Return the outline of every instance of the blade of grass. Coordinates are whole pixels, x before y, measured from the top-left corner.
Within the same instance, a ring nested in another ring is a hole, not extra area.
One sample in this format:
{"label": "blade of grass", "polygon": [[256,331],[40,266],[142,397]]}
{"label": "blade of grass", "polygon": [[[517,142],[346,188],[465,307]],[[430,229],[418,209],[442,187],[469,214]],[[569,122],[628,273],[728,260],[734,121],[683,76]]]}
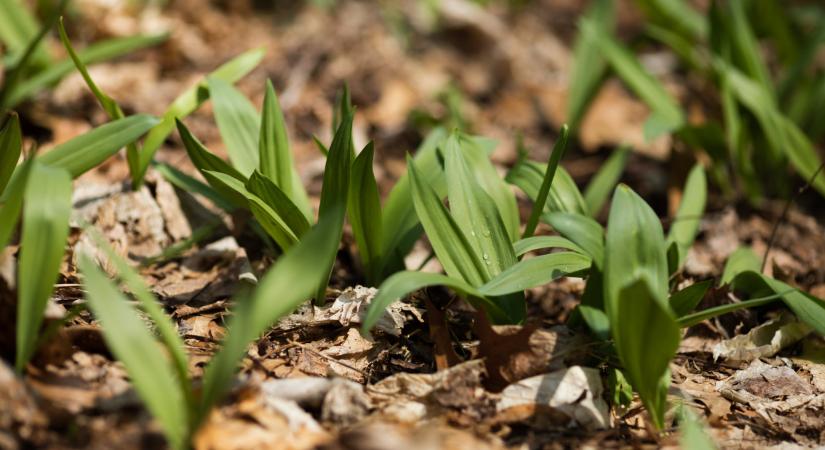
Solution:
{"label": "blade of grass", "polygon": [[[0,0],[0,41],[2,41],[10,54],[19,54],[24,52],[29,43],[38,35],[38,25],[36,20],[19,0]],[[49,56],[42,47],[38,47],[33,57],[35,65],[41,66],[49,63]]]}
{"label": "blade of grass", "polygon": [[246,188],[253,194],[257,196],[279,216],[295,236],[299,237],[306,233],[310,227],[310,223],[296,204],[272,181],[256,170],[253,173],[246,184]]}
{"label": "blade of grass", "polygon": [[[78,52],[78,56],[83,63],[88,65],[108,60],[145,48],[153,46],[165,41],[168,36],[164,34],[151,36],[135,36],[123,38],[118,38],[96,43]],[[10,93],[5,105],[15,105],[39,91],[55,83],[75,69],[73,61],[66,59],[51,65],[47,68],[19,83]]]}
{"label": "blade of grass", "polygon": [[22,149],[22,136],[19,119],[17,113],[9,113],[4,119],[4,123],[0,124],[0,197],[1,197],[19,161]]}
{"label": "blade of grass", "polygon": [[[587,207],[579,190],[572,178],[561,165],[557,169],[545,206],[544,213],[557,211],[576,213],[584,215],[588,214]],[[531,161],[521,160],[507,173],[506,180],[523,191],[534,203],[539,192],[545,174],[548,166]]]}
{"label": "blade of grass", "polygon": [[540,188],[538,192],[536,200],[534,204],[523,234],[522,239],[533,235],[538,224],[540,216],[543,212],[553,180],[561,159],[566,149],[569,131],[568,127],[565,124],[561,129],[559,137],[555,144]]}
{"label": "blade of grass", "polygon": [[520,240],[513,243],[514,250],[517,256],[520,256],[529,252],[542,249],[555,248],[561,248],[580,253],[586,253],[582,248],[571,241],[560,236],[533,236],[531,237]]}
{"label": "blade of grass", "polygon": [[191,194],[197,194],[202,196],[226,212],[231,212],[236,208],[226,200],[215,190],[210,186],[195,178],[181,171],[166,163],[156,163],[153,168],[164,177],[168,181],[176,187]]}
{"label": "blade of grass", "polygon": [[29,174],[34,163],[35,159],[30,157],[19,166],[14,176],[9,183],[0,200],[0,249],[3,249],[11,238],[18,222],[23,205],[24,194],[28,183]]}
{"label": "blade of grass", "polygon": [[477,289],[486,296],[496,296],[519,292],[538,286],[543,285],[557,279],[589,268],[591,264],[591,259],[579,253],[569,252],[559,252],[523,260],[509,267],[485,284]]}
{"label": "blade of grass", "polygon": [[135,115],[104,124],[84,134],[57,146],[49,152],[37,157],[38,161],[49,166],[62,168],[66,170],[75,178],[100,164],[109,157],[128,144],[133,142],[159,122],[155,117],[147,115]]}
{"label": "blade of grass", "polygon": [[70,175],[64,170],[48,166],[35,162],[28,177],[24,194],[25,203],[23,211],[20,257],[17,278],[19,294],[17,314],[17,346],[15,366],[20,374],[35,351],[34,347],[43,318],[43,313],[59,274],[69,229],[69,219],[71,208],[72,183]]}
{"label": "blade of grass", "polygon": [[[597,92],[607,72],[607,66],[601,55],[592,35],[580,32],[575,39],[573,65],[570,75],[570,89],[568,94],[567,111],[567,120],[571,128],[576,132],[590,102]],[[614,6],[611,0],[595,0],[584,14],[600,32],[611,33],[614,27]],[[581,27],[581,20],[578,26]]]}

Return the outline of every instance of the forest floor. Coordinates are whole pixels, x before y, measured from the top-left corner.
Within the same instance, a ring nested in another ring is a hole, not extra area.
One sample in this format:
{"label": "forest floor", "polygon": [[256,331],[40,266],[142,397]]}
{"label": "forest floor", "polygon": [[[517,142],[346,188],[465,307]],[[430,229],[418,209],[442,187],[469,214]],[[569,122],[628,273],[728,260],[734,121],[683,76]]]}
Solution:
{"label": "forest floor", "polygon": [[[100,38],[170,30],[168,42],[119,60],[91,67],[92,77],[127,111],[160,115],[172,99],[210,70],[248,48],[263,46],[267,52],[261,66],[237,84],[256,106],[262,103],[265,79],[271,78],[280,97],[299,171],[314,203],[318,201],[324,160],[312,141],[313,134],[328,143],[336,92],[347,82],[357,109],[354,130],[356,148],[375,140],[378,186],[385,195],[405,168],[404,156],[420,143],[427,125],[453,118],[477,134],[498,140],[493,159],[503,170],[516,161],[518,135],[534,160],[546,160],[564,118],[573,37],[582,6],[576,1],[533,2],[519,10],[468,8],[464,1],[443,1],[437,26],[409,1],[390,11],[371,2],[342,1],[329,11],[292,2],[240,2],[179,0],[162,7],[131,8],[132,2],[77,0],[66,24],[78,46]],[[194,439],[196,448],[457,449],[677,446],[677,433],[654,434],[638,401],[621,410],[608,407],[605,365],[594,359],[593,342],[563,325],[583,292],[584,282],[570,278],[528,292],[530,324],[520,327],[473,326],[474,312],[460,303],[445,312],[432,304],[446,304],[447,290],[431,289],[394,306],[371,340],[358,333],[360,305],[375,293],[355,276],[352,235],[346,230],[325,307],[307,306],[283,320],[248,351],[237,386]],[[773,306],[723,316],[688,328],[673,364],[671,396],[686,399],[704,419],[713,438],[723,448],[794,448],[825,444],[825,340],[805,333],[788,343],[779,338],[801,327],[795,319]],[[160,448],[164,437],[131,389],[123,368],[106,349],[97,322],[85,311],[63,323],[37,354],[22,379],[0,363],[0,448]],[[245,271],[265,269],[270,263],[248,235],[231,233],[229,225],[182,256],[147,265],[141,271],[184,335],[193,377],[198,377],[224,334],[230,298]],[[90,221],[125,255],[139,262],[186,238],[216,213],[208,202],[176,189],[154,172],[146,189],[130,191],[126,160],[119,156],[75,181],[73,224]],[[665,137],[646,143],[641,130],[649,110],[614,80],[601,89],[563,165],[578,183],[588,180],[617,145],[630,142],[634,150],[622,179],[651,203],[661,217],[669,216],[692,157]],[[720,277],[726,258],[742,244],[764,255],[784,204],[769,200],[760,208],[731,203],[712,190],[699,236],[681,275],[684,284]],[[825,232],[820,199],[803,197],[784,219],[768,257],[767,271],[817,296],[825,298]],[[76,73],[24,106],[24,131],[46,149],[106,121],[106,116]],[[79,228],[75,228],[48,320],[57,324],[83,297],[73,260],[75,247],[87,244]],[[693,98],[666,51],[649,53],[672,91],[701,115],[701,99]],[[187,119],[187,125],[211,150],[226,155],[208,104]],[[195,174],[176,133],[156,157]],[[14,287],[13,245],[0,259],[0,299]],[[444,368],[434,342],[450,340],[460,362]],[[619,34],[632,32],[640,23],[630,8],[619,8]],[[13,337],[5,314],[0,314],[0,343],[4,349]],[[712,306],[734,294],[714,287],[702,305]],[[429,251],[421,243],[408,258],[410,265],[420,264]],[[519,197],[525,217],[530,201]]]}

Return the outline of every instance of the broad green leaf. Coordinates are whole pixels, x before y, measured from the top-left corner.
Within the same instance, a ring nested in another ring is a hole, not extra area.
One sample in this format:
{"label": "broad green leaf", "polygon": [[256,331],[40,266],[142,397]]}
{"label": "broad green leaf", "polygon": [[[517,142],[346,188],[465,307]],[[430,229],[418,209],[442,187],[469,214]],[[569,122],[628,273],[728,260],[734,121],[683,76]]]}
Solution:
{"label": "broad green leaf", "polygon": [[677,243],[679,255],[677,267],[681,267],[687,255],[688,250],[693,243],[698,232],[702,216],[704,212],[707,198],[707,185],[705,173],[703,167],[697,163],[688,175],[682,196],[682,200],[677,211],[667,237],[667,243]]}
{"label": "broad green leaf", "polygon": [[533,236],[528,238],[522,239],[513,243],[514,250],[517,256],[520,256],[529,252],[542,249],[555,248],[561,248],[584,254],[587,254],[582,248],[570,240],[560,236]]}
{"label": "broad green leaf", "polygon": [[221,178],[217,178],[207,172],[221,173],[237,180],[243,186],[246,181],[246,177],[233,167],[222,159],[210,152],[197,138],[193,136],[185,125],[181,121],[177,120],[177,127],[185,148],[189,157],[193,164],[207,180],[212,187],[228,202],[236,207],[244,208],[248,207],[245,196],[239,193],[237,189],[226,185]]}
{"label": "broad green leaf", "polygon": [[610,194],[613,190],[620,179],[628,160],[630,153],[629,149],[625,147],[621,147],[615,151],[605,162],[591,180],[585,190],[583,198],[589,212],[591,216],[596,217],[602,209]]}
{"label": "broad green leaf", "polygon": [[262,114],[259,141],[259,150],[260,172],[271,180],[299,207],[308,220],[312,220],[312,213],[306,191],[301,183],[300,177],[295,168],[294,161],[290,150],[285,122],[277,96],[270,80],[267,80],[266,89]]}
{"label": "broad green leaf", "polygon": [[4,123],[0,122],[0,195],[1,197],[17,165],[22,149],[22,136],[19,119],[17,113],[9,113],[3,119]]}
{"label": "broad green leaf", "polygon": [[352,166],[352,171],[349,189],[348,208],[349,218],[359,254],[360,260],[366,276],[367,282],[374,285],[380,281],[380,273],[382,253],[382,230],[380,198],[377,185],[373,171],[373,162],[374,146],[371,141],[355,159]]}
{"label": "broad green leaf", "polygon": [[24,194],[23,220],[18,275],[17,339],[16,364],[17,372],[22,372],[26,364],[34,353],[38,335],[45,308],[59,274],[69,229],[69,217],[71,210],[72,183],[70,175],[63,169],[51,167],[35,162],[28,176]]}
{"label": "broad green leaf", "polygon": [[648,204],[627,186],[619,185],[615,192],[610,210],[604,250],[604,281],[606,310],[614,326],[619,323],[618,317],[620,313],[618,309],[619,295],[623,289],[641,279],[645,280],[654,300],[658,301],[664,310],[670,309],[667,303],[668,291],[668,269],[664,237],[660,221]]}
{"label": "broad green leaf", "polygon": [[229,157],[235,167],[247,177],[259,166],[259,140],[260,117],[251,102],[229,83],[218,78],[207,77],[207,81],[214,109],[214,115],[222,138],[226,146]]}
{"label": "broad green leaf", "polygon": [[416,213],[423,226],[432,247],[439,261],[449,276],[463,281],[473,286],[480,286],[486,281],[484,268],[480,256],[476,254],[463,231],[450,214],[433,188],[425,182],[411,157],[407,157],[407,165],[412,187],[412,196]]}
{"label": "broad green leaf", "polygon": [[669,302],[671,308],[677,317],[682,317],[692,312],[701,301],[712,284],[712,280],[706,280],[701,282],[695,283],[683,289],[673,293],[670,297]]}
{"label": "broad green leaf", "polygon": [[[412,198],[409,171],[400,177],[387,197],[382,214],[382,249],[384,256],[382,263],[384,275],[395,270],[400,270],[404,269],[403,258],[409,251],[417,240],[421,233],[420,223],[416,214]],[[447,132],[441,127],[433,129],[416,151],[414,160],[426,182],[435,190],[440,199],[446,195],[447,189],[443,171],[438,160],[437,149],[446,137]]]}
{"label": "broad green leaf", "polygon": [[335,204],[301,240],[298,244],[281,256],[275,264],[261,279],[252,295],[236,303],[237,308],[228,325],[228,334],[220,351],[210,362],[205,371],[199,418],[195,423],[200,423],[208,414],[211,408],[230,389],[237,365],[246,353],[248,345],[283,316],[290,313],[313,295],[320,284],[325,284],[329,274],[329,268],[318,261],[331,254],[334,258],[340,239],[340,225],[345,212],[342,204]]}
{"label": "broad green leaf", "polygon": [[785,283],[754,271],[748,271],[738,274],[732,283],[734,289],[757,295],[771,294],[780,296],[782,300],[794,313],[799,319],[809,325],[821,335],[825,337],[825,301],[794,288]]}
{"label": "broad green leaf", "polygon": [[95,315],[100,320],[105,341],[116,358],[123,363],[134,387],[148,409],[159,422],[171,446],[178,449],[185,448],[187,444],[189,419],[184,394],[180,390],[176,374],[172,368],[168,358],[134,307],[130,306],[126,299],[100,269],[85,255],[81,255],[79,264],[86,289],[86,299]]}
{"label": "broad green leaf", "polygon": [[0,200],[0,249],[4,249],[16,228],[19,219],[23,204],[24,195],[28,180],[29,174],[34,163],[34,158],[29,158],[19,166],[14,176],[9,183]]}
{"label": "broad green leaf", "polygon": [[495,147],[496,141],[476,136],[471,136],[458,132],[457,136],[466,163],[471,173],[475,176],[475,180],[492,200],[499,214],[511,242],[519,238],[520,221],[516,199],[511,186],[500,177],[489,156]]}
{"label": "broad green leaf", "polygon": [[[680,105],[664,88],[659,81],[652,77],[641,65],[636,57],[627,49],[620,44],[613,35],[602,32],[591,20],[584,19],[581,24],[582,33],[594,42],[613,69],[618,75],[651,109],[658,122],[664,124],[664,128],[669,131],[675,130],[682,126],[685,120]],[[656,136],[647,136],[651,138]]]}
{"label": "broad green leaf", "polygon": [[37,157],[38,162],[57,168],[61,168],[67,170],[73,178],[77,177],[100,164],[123,147],[135,141],[152,127],[158,123],[157,119],[148,115],[135,115],[107,123],[55,147],[50,151]]}
{"label": "broad green leaf", "polygon": [[220,192],[233,192],[232,196],[241,199],[245,204],[245,208],[250,210],[265,231],[278,245],[283,250],[288,249],[298,241],[299,236],[275,210],[261,198],[249,191],[243,181],[225,173],[203,169],[202,173],[208,182]]}
{"label": "broad green leaf", "polygon": [[605,251],[604,234],[604,228],[597,222],[589,217],[583,215],[571,213],[553,213],[544,215],[544,221],[551,225],[557,232],[577,245],[584,250],[584,253],[593,259],[595,265],[601,270],[603,264]]}
{"label": "broad green leaf", "polygon": [[[204,102],[209,99],[209,92],[205,79],[180,94],[164,112],[161,122],[149,132],[144,142],[140,155],[140,165],[141,171],[138,177],[141,181],[150,164],[154,155],[169,135],[175,128],[177,119],[182,119],[192,113]],[[233,83],[240,79],[253,70],[261,61],[265,52],[261,47],[246,52],[225,63],[207,75],[207,77]]]}
{"label": "broad green leaf", "polygon": [[[448,287],[464,296],[469,297],[483,299],[483,295],[472,286],[458,279],[435,273],[405,271],[394,274],[386,279],[379,288],[378,293],[371,302],[366,316],[362,325],[362,333],[366,334],[372,329],[382,316],[386,308],[399,299],[415,291],[431,286],[439,285]],[[491,316],[503,316],[503,311],[497,311],[497,306],[493,303],[487,303],[485,308]]]}
{"label": "broad green leaf", "polygon": [[[560,135],[555,144],[540,186],[536,195],[535,202],[533,206],[524,231],[522,238],[529,237],[533,235],[537,226],[551,190],[552,183],[559,165],[560,161],[563,156],[566,149],[569,132],[568,127],[565,125],[561,127]],[[570,191],[578,193],[578,187]]]}
{"label": "broad green leaf", "polygon": [[[578,188],[572,178],[563,167],[559,166],[557,170],[549,192],[544,212],[567,212],[588,215],[587,206]],[[529,198],[535,202],[539,193],[546,171],[546,166],[532,161],[521,160],[506,175],[507,182],[513,184],[523,191]]]}
{"label": "broad green leaf", "polygon": [[[352,160],[354,152],[353,148],[352,129],[353,118],[352,114],[345,114],[330,146],[323,176],[323,182],[318,213],[319,221],[332,221],[336,225],[335,232],[336,242],[340,242],[342,236],[348,198]],[[316,303],[321,304],[325,301],[325,292],[336,258],[336,251],[332,251],[325,254],[319,255],[320,260],[319,265],[326,268],[326,276],[319,286],[315,298]]]}
{"label": "broad green leaf", "polygon": [[589,268],[591,264],[590,258],[581,254],[572,252],[559,252],[522,260],[506,269],[490,281],[478,288],[479,291],[487,296],[496,296],[519,292],[548,283],[554,280]]}
{"label": "broad green leaf", "polygon": [[648,283],[647,277],[643,276],[621,287],[615,300],[614,317],[612,329],[617,352],[630,383],[639,394],[657,429],[664,429],[664,416],[667,406],[667,392],[670,382],[669,363],[675,355],[681,339],[679,327],[667,305],[663,303]]}
{"label": "broad green leaf", "polygon": [[594,262],[593,266],[590,268],[584,292],[577,310],[594,335],[600,339],[606,341],[610,339],[610,321],[606,315],[605,308],[603,274],[601,270]]}
{"label": "broad green leaf", "polygon": [[197,194],[202,196],[210,201],[220,208],[227,212],[231,212],[235,207],[221,196],[217,191],[207,184],[181,171],[166,163],[156,163],[154,166],[155,170],[163,176],[168,181],[176,187],[181,190],[191,194]]}
{"label": "broad green leaf", "polygon": [[[517,262],[510,238],[493,200],[476,181],[467,164],[461,144],[457,136],[453,133],[444,144],[445,162],[445,172],[447,180],[450,214],[459,228],[463,231],[475,255],[482,257],[481,273],[484,281],[488,281]],[[425,224],[425,229],[430,236],[430,231]]]}
{"label": "broad green leaf", "polygon": [[[584,116],[588,105],[597,92],[607,71],[607,66],[592,36],[580,31],[576,38],[573,53],[573,66],[571,70],[567,106],[567,120],[574,132],[578,129],[580,121]],[[598,33],[612,33],[614,26],[614,2],[609,0],[595,0],[590,6],[585,15],[597,29]],[[581,20],[578,26],[581,27]]]}
{"label": "broad green leaf", "polygon": [[[133,36],[113,39],[96,43],[78,52],[78,57],[84,64],[88,65],[116,58],[138,50],[156,45],[167,40],[167,35],[140,36]],[[45,88],[52,85],[65,76],[71,73],[75,68],[73,61],[68,58],[50,65],[45,69],[26,79],[17,84],[10,94],[6,101],[6,106],[15,105]]]}
{"label": "broad green leaf", "polygon": [[750,247],[740,247],[729,256],[726,262],[720,282],[720,286],[730,284],[738,274],[748,271],[752,271],[761,272],[761,260],[753,251]]}
{"label": "broad green leaf", "polygon": [[310,227],[310,223],[296,204],[272,181],[256,170],[253,173],[245,185],[248,191],[257,196],[278,215],[294,234],[299,237],[306,233]]}

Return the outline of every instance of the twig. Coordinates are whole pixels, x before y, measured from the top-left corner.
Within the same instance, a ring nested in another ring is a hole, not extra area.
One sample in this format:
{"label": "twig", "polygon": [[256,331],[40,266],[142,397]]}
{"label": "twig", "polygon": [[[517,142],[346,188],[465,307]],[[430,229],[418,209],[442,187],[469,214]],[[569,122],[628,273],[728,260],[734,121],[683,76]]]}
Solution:
{"label": "twig", "polygon": [[781,215],[774,225],[770,237],[767,247],[763,256],[760,272],[764,272],[768,259],[769,254],[773,246],[774,246],[779,227],[786,221],[791,205],[805,192],[811,187],[816,178],[825,167],[825,163],[822,163],[810,178],[793,196],[789,197],[784,206]]}

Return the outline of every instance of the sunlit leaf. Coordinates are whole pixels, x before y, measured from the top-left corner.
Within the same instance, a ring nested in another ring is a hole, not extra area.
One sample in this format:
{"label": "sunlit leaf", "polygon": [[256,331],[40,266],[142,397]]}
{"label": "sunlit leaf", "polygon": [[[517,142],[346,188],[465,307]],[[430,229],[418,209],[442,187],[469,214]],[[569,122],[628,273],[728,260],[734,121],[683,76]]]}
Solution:
{"label": "sunlit leaf", "polygon": [[207,77],[207,81],[211,98],[213,103],[215,119],[233,165],[245,176],[249,176],[259,165],[259,141],[260,117],[250,101],[229,83],[218,78]]}
{"label": "sunlit leaf", "polygon": [[[567,103],[567,120],[573,130],[577,130],[589,103],[595,95],[607,71],[607,66],[592,35],[581,32],[576,37],[573,53],[573,65],[570,77],[570,86]],[[614,2],[607,0],[595,0],[584,15],[601,33],[612,33],[614,26]]]}
{"label": "sunlit leaf", "polygon": [[[565,125],[561,127],[560,135],[555,144],[540,185],[535,198],[531,213],[525,226],[525,230],[522,236],[523,238],[532,236],[536,228],[550,193],[553,181],[560,162],[566,149],[569,132],[568,127]],[[568,191],[578,193],[578,189],[574,184],[574,189],[568,189]],[[580,196],[576,199],[580,200]]]}
{"label": "sunlit leaf", "polygon": [[522,239],[513,243],[514,250],[517,256],[519,256],[532,251],[551,248],[560,248],[574,251],[575,252],[586,254],[586,252],[579,246],[570,240],[560,236],[533,236],[528,238]]}
{"label": "sunlit leaf", "polygon": [[691,285],[674,293],[670,296],[669,303],[671,308],[677,317],[681,317],[686,315],[693,311],[703,298],[705,294],[712,284],[712,280],[706,280]]}
{"label": "sunlit leaf", "polygon": [[682,265],[689,249],[693,243],[698,232],[707,199],[707,184],[704,170],[702,166],[698,164],[690,172],[683,190],[682,199],[667,237],[667,243],[673,242],[677,244],[679,253],[678,267]]}
{"label": "sunlit leaf", "polygon": [[0,195],[1,197],[17,165],[22,149],[22,137],[19,119],[16,113],[10,113],[0,120]]}
{"label": "sunlit leaf", "polygon": [[186,446],[189,419],[184,394],[180,390],[176,375],[171,366],[168,358],[139,315],[136,309],[128,304],[127,300],[99,268],[85,255],[81,255],[79,262],[86,289],[86,298],[92,310],[102,325],[103,336],[110,350],[124,366],[135,389],[151,413],[160,423],[171,446],[180,449]]}
{"label": "sunlit leaf", "polygon": [[373,171],[373,161],[374,147],[371,141],[354,160],[352,167],[348,204],[350,222],[358,250],[361,263],[365,272],[367,281],[373,285],[379,281],[382,255],[382,227],[380,198],[377,185]]}
{"label": "sunlit leaf", "polygon": [[591,264],[591,259],[579,253],[569,252],[559,252],[522,260],[506,269],[484,285],[477,289],[487,296],[496,296],[519,292],[548,283],[556,279],[587,269]]}
{"label": "sunlit leaf", "polygon": [[572,213],[552,213],[544,215],[544,220],[563,236],[578,245],[586,254],[592,258],[597,267],[602,268],[603,264],[605,249],[604,238],[604,229],[598,222],[586,216]]}
{"label": "sunlit leaf", "polygon": [[23,218],[18,275],[17,339],[16,368],[21,372],[34,352],[38,334],[46,305],[58,277],[68,234],[71,208],[72,183],[70,175],[63,169],[51,167],[35,162],[28,177],[24,194]]}
{"label": "sunlit leaf", "polygon": [[591,216],[595,217],[602,209],[616,185],[620,179],[628,160],[631,151],[624,146],[614,151],[612,155],[607,159],[590,181],[584,193],[583,198],[589,212]]}

